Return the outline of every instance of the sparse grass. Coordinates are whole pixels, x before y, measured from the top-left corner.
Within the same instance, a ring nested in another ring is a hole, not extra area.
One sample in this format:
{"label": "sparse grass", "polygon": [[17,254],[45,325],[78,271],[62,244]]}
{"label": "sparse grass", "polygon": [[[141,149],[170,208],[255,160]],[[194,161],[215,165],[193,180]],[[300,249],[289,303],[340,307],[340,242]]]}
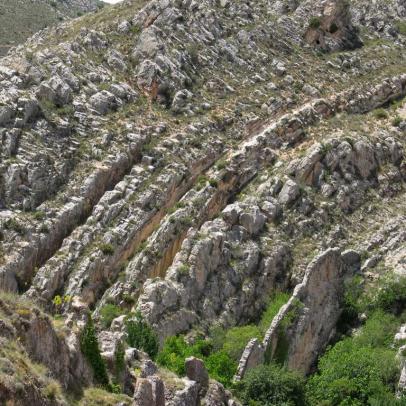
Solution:
{"label": "sparse grass", "polygon": [[373,116],[377,119],[381,120],[386,119],[388,118],[388,114],[386,110],[382,108],[379,108],[373,111]]}
{"label": "sparse grass", "polygon": [[402,119],[400,116],[395,116],[397,117],[394,117],[392,121],[392,125],[395,127],[399,127],[400,123],[401,125]]}
{"label": "sparse grass", "polygon": [[400,35],[406,35],[406,20],[401,20],[396,23],[396,27]]}
{"label": "sparse grass", "polygon": [[133,401],[130,397],[122,394],[113,394],[105,390],[98,388],[90,388],[85,390],[82,399],[79,401],[78,406],[116,406],[117,404],[132,405]]}
{"label": "sparse grass", "polygon": [[113,320],[123,314],[123,310],[120,307],[113,304],[108,303],[101,308],[100,311],[101,322],[104,328],[109,328]]}

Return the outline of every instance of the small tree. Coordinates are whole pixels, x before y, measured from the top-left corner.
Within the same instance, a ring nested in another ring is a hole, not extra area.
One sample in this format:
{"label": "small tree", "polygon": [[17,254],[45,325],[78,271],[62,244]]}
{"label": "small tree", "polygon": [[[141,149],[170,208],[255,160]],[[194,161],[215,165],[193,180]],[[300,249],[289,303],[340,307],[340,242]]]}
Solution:
{"label": "small tree", "polygon": [[243,380],[237,384],[236,390],[244,405],[253,405],[274,406],[279,405],[300,406],[305,405],[305,391],[304,393],[305,383],[304,378],[298,374],[273,364],[268,365],[263,365],[249,370]]}
{"label": "small tree", "polygon": [[98,341],[95,330],[93,322],[91,317],[89,314],[88,320],[81,334],[80,338],[80,342],[81,350],[84,355],[90,364],[92,368],[96,382],[105,387],[109,389],[109,379],[108,377],[105,363],[101,356]]}
{"label": "small tree", "polygon": [[158,352],[159,346],[157,335],[144,319],[140,313],[138,313],[133,316],[127,319],[126,323],[127,337],[127,341],[130,346],[144,351],[154,360]]}

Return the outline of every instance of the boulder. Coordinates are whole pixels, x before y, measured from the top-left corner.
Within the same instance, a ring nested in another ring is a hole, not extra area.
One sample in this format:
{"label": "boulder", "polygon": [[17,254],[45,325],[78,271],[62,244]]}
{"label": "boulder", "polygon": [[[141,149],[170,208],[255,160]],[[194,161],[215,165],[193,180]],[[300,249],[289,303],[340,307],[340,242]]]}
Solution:
{"label": "boulder", "polygon": [[61,107],[71,102],[73,97],[73,92],[70,86],[65,82],[58,76],[54,76],[47,82],[43,82],[40,86],[37,92],[37,97],[41,99],[46,100],[54,104],[58,107]]}
{"label": "boulder", "polygon": [[110,111],[116,110],[118,106],[117,99],[116,101],[115,95],[108,91],[104,90],[97,93],[92,96],[89,101],[91,106],[98,114],[103,115],[107,114]]}
{"label": "boulder", "polygon": [[263,227],[266,221],[266,217],[261,211],[258,206],[250,206],[240,214],[239,221],[240,225],[244,227],[252,235],[256,235]]}
{"label": "boulder", "polygon": [[293,203],[300,195],[300,189],[298,184],[294,181],[290,179],[288,179],[283,186],[278,196],[278,201],[283,205],[289,205]]}
{"label": "boulder", "polygon": [[208,387],[209,380],[209,376],[206,368],[203,361],[194,357],[190,357],[185,360],[185,367],[186,375],[189,379],[198,383],[200,388],[200,392],[201,394],[206,392]]}

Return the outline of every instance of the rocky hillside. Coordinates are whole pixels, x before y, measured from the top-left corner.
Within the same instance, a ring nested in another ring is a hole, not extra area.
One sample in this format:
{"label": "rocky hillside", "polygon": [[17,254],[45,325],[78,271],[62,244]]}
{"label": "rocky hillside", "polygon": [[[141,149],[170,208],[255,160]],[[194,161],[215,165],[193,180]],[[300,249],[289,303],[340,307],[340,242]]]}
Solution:
{"label": "rocky hillside", "polygon": [[3,0],[0,5],[0,56],[5,55],[10,47],[18,45],[22,43],[29,37],[38,31],[55,24],[68,18],[73,18],[81,15],[87,12],[94,11],[105,4],[98,0]]}
{"label": "rocky hillside", "polygon": [[405,343],[406,303],[406,161],[406,4],[401,0],[295,0],[291,1],[167,0],[129,0],[41,31],[0,60],[0,291],[0,338],[4,344],[0,361],[0,402],[21,405],[213,405],[404,405],[406,385]]}

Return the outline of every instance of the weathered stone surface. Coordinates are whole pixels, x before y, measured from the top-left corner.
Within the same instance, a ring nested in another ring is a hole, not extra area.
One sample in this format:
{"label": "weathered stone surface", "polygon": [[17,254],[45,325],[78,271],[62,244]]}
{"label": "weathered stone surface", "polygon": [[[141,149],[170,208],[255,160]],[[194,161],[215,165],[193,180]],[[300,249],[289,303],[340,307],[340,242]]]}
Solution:
{"label": "weathered stone surface", "polygon": [[278,198],[279,203],[283,204],[284,205],[288,205],[292,203],[299,197],[300,193],[300,189],[298,184],[289,178],[284,184],[281,191],[280,192]]}
{"label": "weathered stone surface", "polygon": [[206,393],[208,386],[209,380],[209,376],[206,368],[203,361],[194,357],[190,357],[185,360],[185,367],[186,375],[189,379],[198,383],[199,385],[201,395],[202,394]]}
{"label": "weathered stone surface", "polygon": [[251,340],[243,354],[236,377],[237,380],[242,378],[247,370],[261,363],[265,353],[270,360],[278,354],[278,344],[286,347],[284,362],[292,369],[307,373],[322,349],[326,347],[334,331],[336,323],[341,313],[341,303],[344,285],[342,260],[339,249],[329,249],[314,259],[307,269],[302,283],[298,284],[287,304],[283,306],[273,320],[261,346],[256,340]]}
{"label": "weathered stone surface", "polygon": [[[163,343],[164,338],[196,329],[208,335],[212,326],[226,328],[256,323],[274,292],[297,286],[291,300],[280,312],[265,341],[251,340],[242,356],[239,372],[263,362],[266,353],[276,357],[281,326],[288,342],[286,365],[306,372],[324,350],[339,314],[342,278],[359,272],[362,286],[379,281],[379,272],[405,275],[403,200],[406,176],[404,136],[406,77],[403,73],[405,36],[397,26],[406,11],[400,0],[385,2],[315,0],[291,1],[179,1],[153,0],[143,3],[125,2],[94,15],[40,32],[0,62],[0,289],[19,292],[66,317],[64,335],[47,331],[53,326],[43,318],[30,318],[26,333],[31,358],[49,365],[49,374],[60,380],[64,388],[92,381],[82,356],[78,335],[91,307],[102,354],[110,374],[116,380],[118,351],[124,346],[125,366],[118,379],[124,391],[132,397],[136,380],[135,403],[234,405],[231,395],[217,382],[209,382],[203,367],[190,360],[189,379],[179,379],[153,364],[141,350],[126,347],[126,316],[115,317],[108,329],[104,320],[106,309],[125,316],[139,310]],[[0,326],[5,340],[15,336],[19,330],[7,322]],[[48,402],[34,390],[24,404],[40,404]],[[61,295],[62,306],[55,306],[56,296]],[[395,98],[397,108],[385,108]],[[34,373],[35,388],[43,388]],[[308,265],[317,252],[325,253]],[[321,58],[320,51],[335,51]]]}

